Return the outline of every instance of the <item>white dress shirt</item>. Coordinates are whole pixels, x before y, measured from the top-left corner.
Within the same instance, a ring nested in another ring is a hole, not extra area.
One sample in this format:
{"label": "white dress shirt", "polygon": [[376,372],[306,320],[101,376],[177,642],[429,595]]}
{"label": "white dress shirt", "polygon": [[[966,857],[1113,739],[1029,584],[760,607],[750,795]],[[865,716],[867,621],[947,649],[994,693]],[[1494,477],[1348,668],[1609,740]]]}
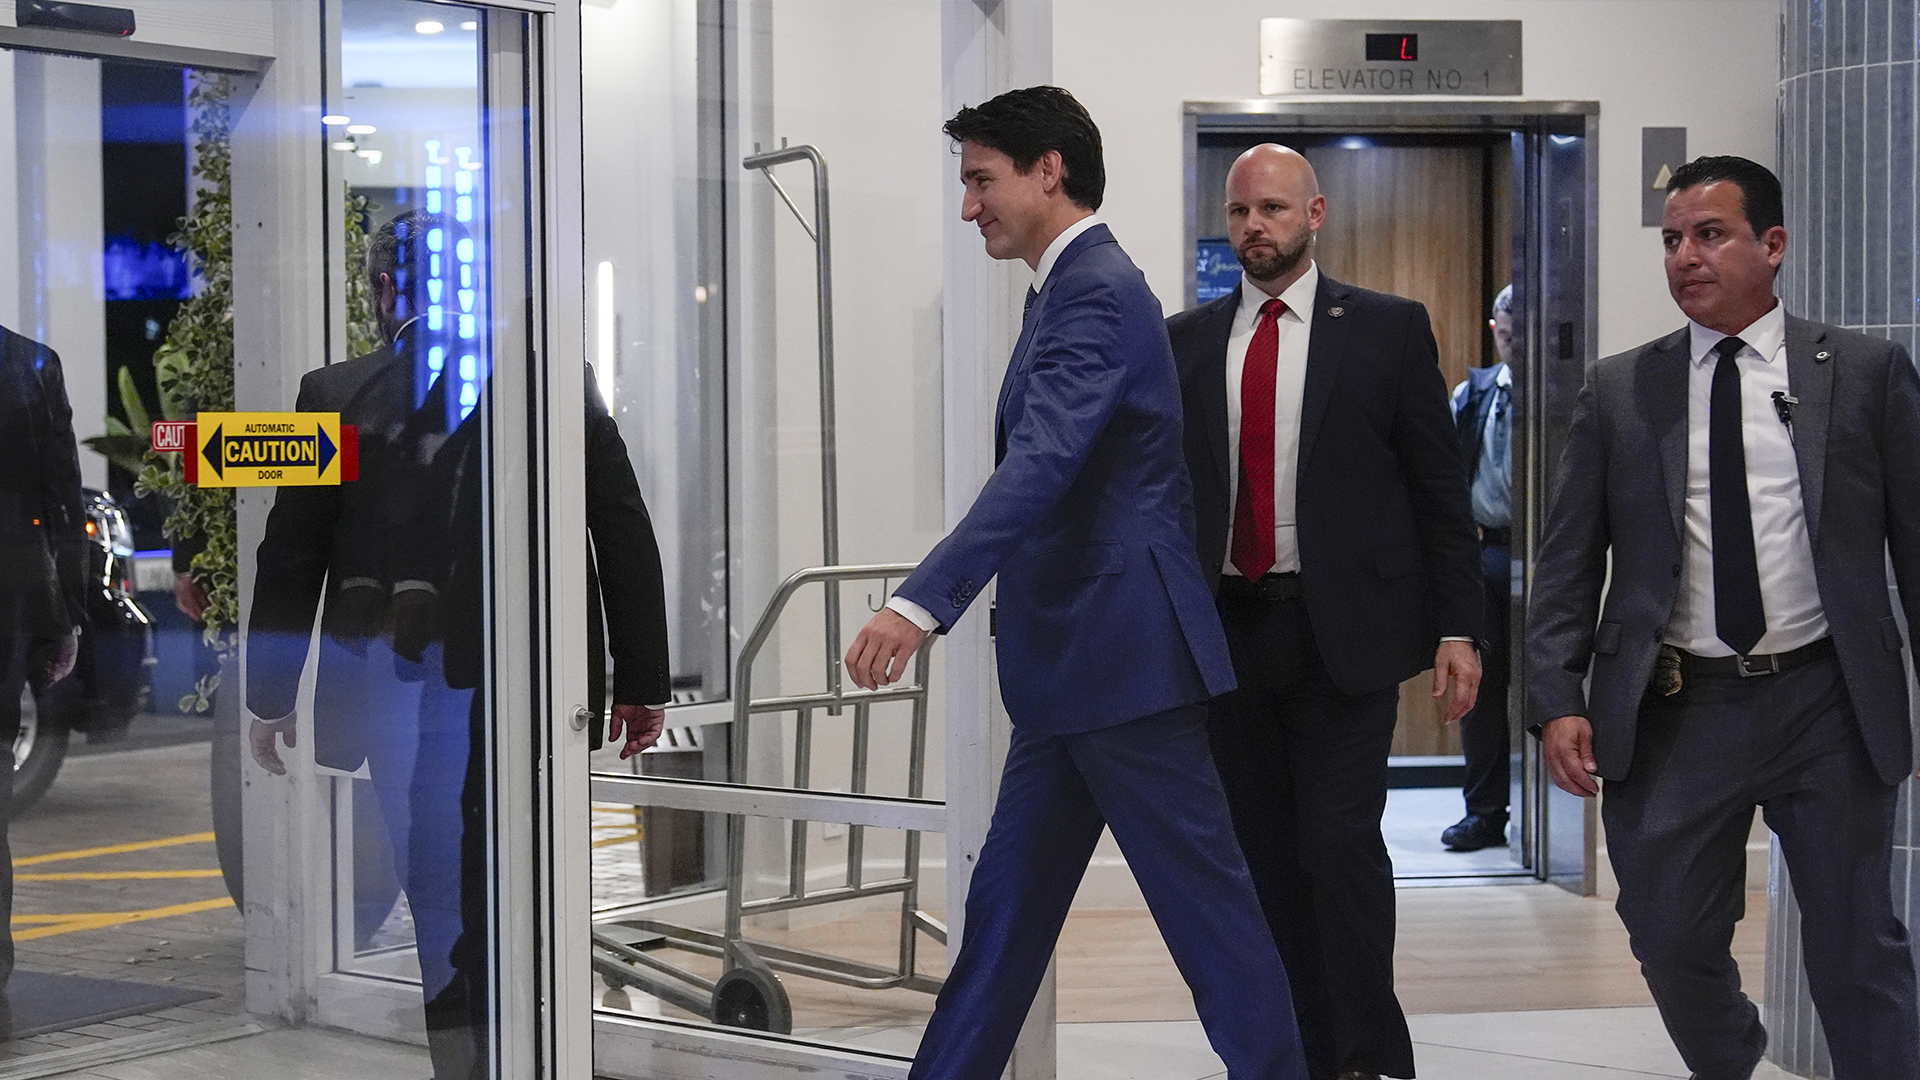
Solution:
{"label": "white dress shirt", "polygon": [[[1305,273],[1279,295],[1286,307],[1276,323],[1279,336],[1274,408],[1274,564],[1269,572],[1297,572],[1300,568],[1296,528],[1296,488],[1303,393],[1315,297],[1320,275],[1316,264],[1311,263]],[[1271,297],[1243,277],[1240,305],[1234,316],[1226,349],[1227,435],[1231,473],[1228,496],[1229,526],[1225,575],[1240,576],[1240,572],[1232,563],[1232,530],[1240,477],[1239,449],[1242,418],[1241,387],[1247,354],[1260,320],[1260,309]]]}
{"label": "white dress shirt", "polygon": [[[1817,590],[1791,430],[1778,416],[1772,396],[1776,391],[1789,394],[1784,307],[1777,305],[1737,335],[1746,345],[1734,358],[1740,372],[1743,441],[1748,477],[1748,493],[1767,632],[1752,649],[1755,654],[1781,653],[1809,644],[1830,633]],[[1712,348],[1727,336],[1692,322],[1688,415],[1689,434],[1681,582],[1675,607],[1664,636],[1665,642],[1699,656],[1729,656],[1734,652],[1717,635],[1714,603],[1709,458],[1709,419],[1712,378],[1718,359]]]}
{"label": "white dress shirt", "polygon": [[[1042,290],[1057,260],[1067,246],[1080,235],[1102,222],[1098,215],[1089,215],[1071,224],[1050,243],[1035,266],[1031,288],[1036,294]],[[887,600],[886,607],[905,617],[923,632],[931,632],[941,624],[923,606],[896,594]]]}

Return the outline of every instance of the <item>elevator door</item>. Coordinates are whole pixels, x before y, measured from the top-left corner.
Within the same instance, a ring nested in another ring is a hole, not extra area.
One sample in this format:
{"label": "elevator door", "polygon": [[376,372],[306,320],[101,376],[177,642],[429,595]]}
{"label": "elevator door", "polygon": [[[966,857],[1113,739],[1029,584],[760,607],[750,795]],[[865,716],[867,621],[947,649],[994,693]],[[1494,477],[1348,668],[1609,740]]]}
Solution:
{"label": "elevator door", "polygon": [[1494,298],[1511,283],[1513,327],[1518,338],[1512,361],[1514,420],[1508,707],[1511,825],[1507,852],[1444,852],[1438,833],[1463,813],[1460,728],[1439,722],[1428,671],[1404,683],[1392,754],[1395,780],[1385,828],[1399,877],[1475,881],[1525,874],[1586,892],[1592,885],[1592,808],[1557,796],[1524,729],[1525,588],[1528,557],[1545,509],[1546,487],[1594,336],[1591,147],[1597,107],[1583,103],[1452,102],[1316,103],[1256,101],[1187,104],[1189,305],[1210,300],[1239,281],[1220,206],[1226,171],[1243,148],[1268,140],[1299,149],[1313,164],[1330,208],[1313,253],[1323,271],[1341,281],[1420,300],[1432,318],[1444,381],[1450,389],[1497,356],[1489,324]]}

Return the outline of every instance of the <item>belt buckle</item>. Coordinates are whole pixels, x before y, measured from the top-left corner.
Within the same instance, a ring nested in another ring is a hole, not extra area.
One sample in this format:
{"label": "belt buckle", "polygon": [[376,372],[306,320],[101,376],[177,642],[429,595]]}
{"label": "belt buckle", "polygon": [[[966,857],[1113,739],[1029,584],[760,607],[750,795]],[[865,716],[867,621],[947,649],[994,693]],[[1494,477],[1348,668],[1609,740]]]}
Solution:
{"label": "belt buckle", "polygon": [[[1779,654],[1769,654],[1761,657],[1753,657],[1742,655],[1736,657],[1738,674],[1743,678],[1757,677],[1779,673]],[[1764,665],[1756,667],[1753,662],[1757,660],[1765,661]]]}

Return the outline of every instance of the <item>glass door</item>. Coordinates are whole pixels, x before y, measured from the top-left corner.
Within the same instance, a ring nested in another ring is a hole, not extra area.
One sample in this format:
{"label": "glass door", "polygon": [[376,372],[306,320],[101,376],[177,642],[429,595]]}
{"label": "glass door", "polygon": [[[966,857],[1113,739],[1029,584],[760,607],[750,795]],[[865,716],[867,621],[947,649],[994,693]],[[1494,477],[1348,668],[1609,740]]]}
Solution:
{"label": "glass door", "polygon": [[[553,814],[569,772],[584,780],[587,707],[581,454],[586,378],[579,360],[578,192],[577,145],[546,120],[578,111],[549,73],[573,68],[577,5],[541,10],[409,0],[331,0],[319,9],[320,100],[301,112],[314,161],[321,162],[324,366],[251,389],[258,407],[338,416],[342,483],[261,492],[259,518],[243,517],[240,546],[255,555],[243,582],[248,809],[275,825],[249,833],[247,855],[262,902],[250,951],[271,974],[263,1004],[289,1018],[424,1046],[436,1077],[580,1075],[567,1061],[587,1045],[584,1005],[569,1030],[562,986],[584,982],[584,948],[573,979],[550,931],[571,873],[585,881],[585,812],[570,829]],[[242,414],[225,436],[245,436],[257,421]]]}

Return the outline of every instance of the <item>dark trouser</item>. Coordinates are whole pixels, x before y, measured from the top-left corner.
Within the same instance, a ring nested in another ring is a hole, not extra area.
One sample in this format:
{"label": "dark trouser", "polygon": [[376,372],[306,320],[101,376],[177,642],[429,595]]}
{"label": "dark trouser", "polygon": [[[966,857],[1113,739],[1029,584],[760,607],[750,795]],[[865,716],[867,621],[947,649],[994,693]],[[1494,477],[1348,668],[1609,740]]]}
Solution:
{"label": "dark trouser", "polygon": [[28,638],[0,632],[0,766],[0,828],[0,997],[4,992],[15,964],[15,949],[10,930],[14,888],[13,871],[8,833],[10,824],[13,787],[12,748],[20,729],[22,696],[26,683],[26,669],[31,643]]}
{"label": "dark trouser", "polygon": [[1464,797],[1467,813],[1504,821],[1508,819],[1511,782],[1511,747],[1508,696],[1510,660],[1511,567],[1508,547],[1503,544],[1483,543],[1482,568],[1485,591],[1485,636],[1488,649],[1482,654],[1483,672],[1476,704],[1460,721],[1465,760]]}
{"label": "dark trouser", "polygon": [[1746,1080],[1767,1044],[1756,1009],[1743,993],[1729,946],[1745,905],[1745,844],[1756,803],[1779,840],[1803,914],[1803,948],[1809,987],[1828,1038],[1836,1080],[1878,1080],[1920,1076],[1920,1024],[1916,1023],[1915,972],[1905,929],[1893,911],[1890,881],[1891,842],[1897,789],[1880,781],[1868,757],[1835,658],[1828,657],[1781,674],[1752,678],[1692,678],[1681,694],[1647,700],[1641,711],[1633,763],[1626,780],[1605,782],[1603,812],[1610,856],[1621,887],[1617,908],[1664,1021],[1680,1053],[1699,1080]]}
{"label": "dark trouser", "polygon": [[1005,1068],[1102,827],[1111,828],[1193,997],[1200,1019],[1231,1080],[1303,1080],[1307,1077],[1281,962],[1264,929],[1254,891],[1233,837],[1206,743],[1205,708],[1196,704],[1091,732],[1042,738],[1015,728],[990,829],[971,879],[966,905],[963,943],[946,980],[910,1071],[911,1080],[997,1080]]}
{"label": "dark trouser", "polygon": [[1318,1080],[1348,1068],[1364,1068],[1400,1078],[1415,1075],[1410,1035],[1393,987],[1395,900],[1392,867],[1380,829],[1388,788],[1387,760],[1397,713],[1397,686],[1358,698],[1345,695],[1332,684],[1314,642],[1305,607],[1301,602],[1222,597],[1220,605],[1240,689],[1215,701],[1210,726],[1214,755],[1267,922],[1287,970],[1311,1074]]}

